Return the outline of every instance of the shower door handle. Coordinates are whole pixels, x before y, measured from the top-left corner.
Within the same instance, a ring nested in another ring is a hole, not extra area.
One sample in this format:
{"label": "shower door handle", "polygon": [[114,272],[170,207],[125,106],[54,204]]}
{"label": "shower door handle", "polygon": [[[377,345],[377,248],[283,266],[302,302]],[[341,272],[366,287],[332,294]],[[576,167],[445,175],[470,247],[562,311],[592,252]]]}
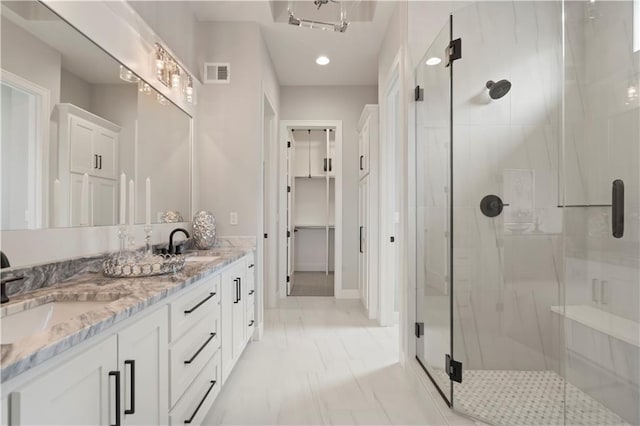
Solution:
{"label": "shower door handle", "polygon": [[617,179],[612,182],[612,234],[614,238],[622,238],[624,231],[624,185],[623,180]]}

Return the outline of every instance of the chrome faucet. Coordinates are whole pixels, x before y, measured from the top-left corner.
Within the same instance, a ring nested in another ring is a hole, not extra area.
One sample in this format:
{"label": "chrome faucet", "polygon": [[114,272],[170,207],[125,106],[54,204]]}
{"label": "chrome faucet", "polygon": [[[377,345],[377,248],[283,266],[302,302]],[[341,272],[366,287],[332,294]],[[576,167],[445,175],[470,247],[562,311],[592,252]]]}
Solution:
{"label": "chrome faucet", "polygon": [[180,254],[182,250],[181,251],[182,248],[181,244],[174,248],[173,240],[174,234],[178,232],[182,232],[186,237],[187,239],[191,237],[188,231],[182,228],[175,228],[170,234],[168,250],[168,254]]}

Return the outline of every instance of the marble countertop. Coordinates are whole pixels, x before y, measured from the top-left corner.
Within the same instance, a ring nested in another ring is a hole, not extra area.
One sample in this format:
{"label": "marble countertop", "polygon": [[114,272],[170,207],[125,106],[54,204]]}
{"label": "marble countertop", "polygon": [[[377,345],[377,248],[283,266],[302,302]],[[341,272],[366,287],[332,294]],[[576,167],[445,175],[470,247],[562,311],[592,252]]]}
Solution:
{"label": "marble countertop", "polygon": [[186,262],[185,268],[180,273],[143,278],[126,278],[116,279],[104,277],[101,273],[82,273],[65,282],[14,297],[0,308],[0,317],[54,301],[108,301],[106,305],[77,316],[13,343],[1,344],[0,382],[5,382],[71,348],[173,295],[201,279],[213,274],[254,250],[253,248],[223,248],[186,254],[189,256],[217,256],[217,259],[205,262]]}

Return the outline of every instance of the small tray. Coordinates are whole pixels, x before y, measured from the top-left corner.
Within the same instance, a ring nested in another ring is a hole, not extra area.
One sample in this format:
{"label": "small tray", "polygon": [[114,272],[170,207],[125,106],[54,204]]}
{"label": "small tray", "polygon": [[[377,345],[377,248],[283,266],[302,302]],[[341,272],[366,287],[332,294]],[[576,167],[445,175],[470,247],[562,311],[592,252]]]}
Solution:
{"label": "small tray", "polygon": [[135,256],[118,256],[106,259],[103,263],[103,273],[105,277],[122,278],[126,278],[145,277],[179,272],[184,269],[185,263],[185,257],[182,255],[156,254],[155,255]]}

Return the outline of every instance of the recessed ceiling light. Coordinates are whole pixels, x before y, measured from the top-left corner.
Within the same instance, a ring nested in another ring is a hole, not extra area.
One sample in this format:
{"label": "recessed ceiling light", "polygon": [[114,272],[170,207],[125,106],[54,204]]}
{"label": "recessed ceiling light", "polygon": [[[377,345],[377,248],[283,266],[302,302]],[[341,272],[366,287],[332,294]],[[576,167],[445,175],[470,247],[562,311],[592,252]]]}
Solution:
{"label": "recessed ceiling light", "polygon": [[326,56],[320,56],[316,59],[316,63],[323,66],[326,65],[330,63],[330,59]]}
{"label": "recessed ceiling light", "polygon": [[437,57],[431,57],[426,60],[426,65],[433,66],[441,63],[441,59]]}

